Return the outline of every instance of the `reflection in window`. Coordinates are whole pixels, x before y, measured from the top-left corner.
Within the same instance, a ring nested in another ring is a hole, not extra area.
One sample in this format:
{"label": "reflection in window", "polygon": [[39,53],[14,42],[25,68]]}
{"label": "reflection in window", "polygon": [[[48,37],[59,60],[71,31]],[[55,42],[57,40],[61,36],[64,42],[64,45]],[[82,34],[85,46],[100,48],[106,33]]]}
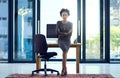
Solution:
{"label": "reflection in window", "polygon": [[0,3],[7,3],[7,0],[0,0]]}
{"label": "reflection in window", "polygon": [[32,14],[33,16],[32,12],[33,14],[32,7],[32,1],[34,0],[18,0],[18,5],[16,5],[16,6],[18,10],[17,9],[18,16],[17,14],[18,18],[17,16],[17,23],[16,21],[17,25],[15,27],[14,32],[15,36],[14,34],[15,41],[14,39],[14,50],[13,59],[17,61],[19,60],[21,61],[25,60],[26,61],[31,61],[32,59],[32,36],[33,38],[32,33],[32,29],[33,31],[32,26],[33,28],[32,24],[33,20],[32,19]]}
{"label": "reflection in window", "polygon": [[2,20],[7,20],[7,17],[3,17]]}
{"label": "reflection in window", "polygon": [[28,8],[32,8],[32,0],[28,0]]}
{"label": "reflection in window", "polygon": [[29,17],[27,18],[28,26],[32,26],[32,17]]}
{"label": "reflection in window", "polygon": [[119,60],[120,58],[120,1],[118,0],[110,0],[110,56],[111,60]]}
{"label": "reflection in window", "polygon": [[[8,5],[7,0],[0,0],[0,62],[2,60],[3,61],[8,59]],[[4,11],[3,9],[4,7]]]}
{"label": "reflection in window", "polygon": [[7,1],[8,0],[3,0],[3,3],[6,3]]}
{"label": "reflection in window", "polygon": [[[86,59],[100,59],[100,10],[99,12],[100,4],[100,0],[86,0]],[[94,9],[94,11],[92,10],[90,9]],[[93,30],[94,28],[94,32]]]}

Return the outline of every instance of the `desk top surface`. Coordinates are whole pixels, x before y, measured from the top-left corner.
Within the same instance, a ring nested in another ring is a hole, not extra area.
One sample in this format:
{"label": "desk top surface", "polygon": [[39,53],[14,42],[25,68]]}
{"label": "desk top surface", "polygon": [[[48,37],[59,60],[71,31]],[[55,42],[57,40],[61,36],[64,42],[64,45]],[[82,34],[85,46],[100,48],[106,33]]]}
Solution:
{"label": "desk top surface", "polygon": [[[59,47],[59,45],[57,44],[48,44],[48,47]],[[82,43],[78,43],[76,44],[72,44],[69,46],[74,47],[82,45],[80,44]]]}

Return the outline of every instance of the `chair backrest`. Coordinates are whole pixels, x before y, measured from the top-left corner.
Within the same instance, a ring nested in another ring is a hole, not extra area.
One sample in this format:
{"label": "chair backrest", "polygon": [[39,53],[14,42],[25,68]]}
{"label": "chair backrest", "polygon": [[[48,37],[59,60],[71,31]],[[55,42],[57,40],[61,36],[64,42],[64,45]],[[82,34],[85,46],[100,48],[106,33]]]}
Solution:
{"label": "chair backrest", "polygon": [[35,34],[34,43],[34,52],[39,53],[41,54],[39,55],[43,55],[47,53],[48,46],[46,40],[45,36],[41,34],[37,34],[36,36]]}

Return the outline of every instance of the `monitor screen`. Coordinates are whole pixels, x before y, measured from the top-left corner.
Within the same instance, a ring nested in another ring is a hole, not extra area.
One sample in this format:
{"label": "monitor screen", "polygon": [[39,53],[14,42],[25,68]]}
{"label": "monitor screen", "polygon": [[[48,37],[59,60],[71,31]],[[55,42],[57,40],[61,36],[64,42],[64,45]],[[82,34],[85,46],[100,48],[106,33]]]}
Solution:
{"label": "monitor screen", "polygon": [[57,38],[58,36],[57,35],[56,24],[47,24],[47,38]]}

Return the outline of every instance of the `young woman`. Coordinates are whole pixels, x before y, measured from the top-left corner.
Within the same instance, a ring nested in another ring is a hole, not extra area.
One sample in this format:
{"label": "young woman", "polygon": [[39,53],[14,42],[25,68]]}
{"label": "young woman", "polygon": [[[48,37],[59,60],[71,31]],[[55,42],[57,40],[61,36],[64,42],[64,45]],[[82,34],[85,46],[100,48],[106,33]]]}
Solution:
{"label": "young woman", "polygon": [[58,43],[60,48],[62,49],[63,53],[62,67],[61,76],[63,76],[67,75],[67,69],[66,65],[67,53],[69,49],[71,41],[70,39],[72,34],[72,28],[73,24],[66,19],[68,18],[70,14],[68,9],[63,9],[65,8],[61,9],[60,14],[60,15],[62,18],[62,20],[57,22],[57,26],[58,38]]}

